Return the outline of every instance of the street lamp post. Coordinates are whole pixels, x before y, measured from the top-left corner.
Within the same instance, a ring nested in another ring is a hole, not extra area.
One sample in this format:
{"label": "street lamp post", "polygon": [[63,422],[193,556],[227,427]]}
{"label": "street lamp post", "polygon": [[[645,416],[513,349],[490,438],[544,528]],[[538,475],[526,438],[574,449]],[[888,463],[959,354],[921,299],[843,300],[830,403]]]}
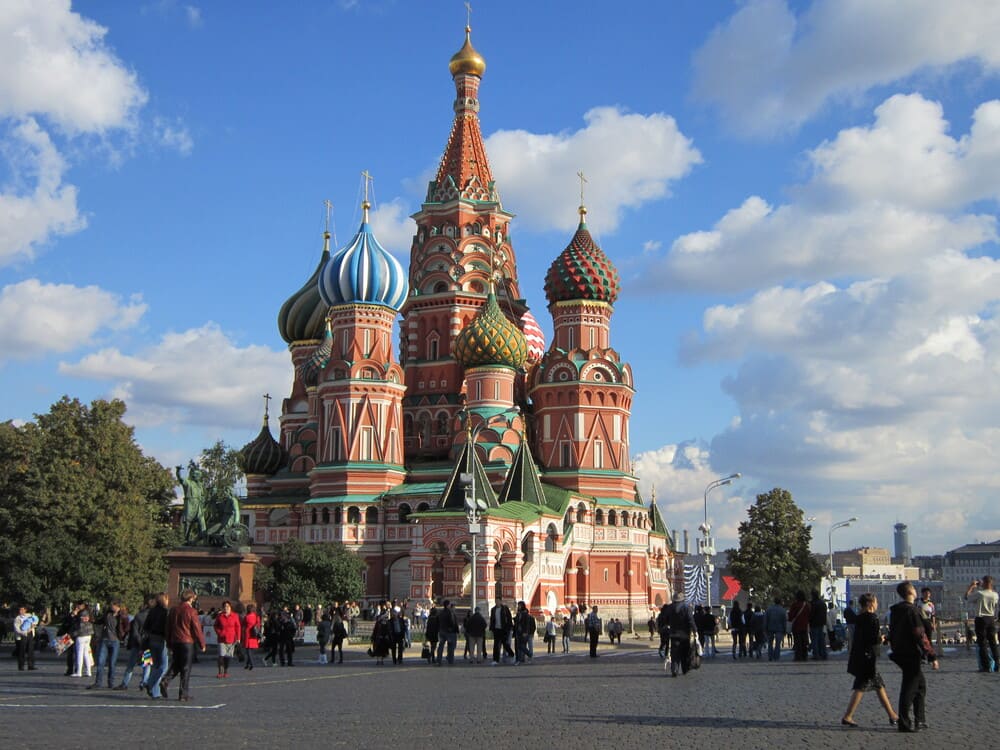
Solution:
{"label": "street lamp post", "polygon": [[859,521],[857,517],[851,517],[850,519],[833,524],[830,528],[828,534],[828,557],[829,575],[832,581],[834,574],[834,570],[832,552],[832,535],[835,530],[848,526],[853,522]]}
{"label": "street lamp post", "polygon": [[706,605],[711,608],[711,591],[712,557],[715,553],[714,546],[714,541],[711,536],[711,527],[708,520],[708,495],[711,490],[721,486],[730,484],[735,479],[741,478],[741,474],[737,472],[723,478],[715,480],[706,487],[704,493],[704,522],[699,528],[703,535],[701,545],[704,558],[704,573],[706,589]]}

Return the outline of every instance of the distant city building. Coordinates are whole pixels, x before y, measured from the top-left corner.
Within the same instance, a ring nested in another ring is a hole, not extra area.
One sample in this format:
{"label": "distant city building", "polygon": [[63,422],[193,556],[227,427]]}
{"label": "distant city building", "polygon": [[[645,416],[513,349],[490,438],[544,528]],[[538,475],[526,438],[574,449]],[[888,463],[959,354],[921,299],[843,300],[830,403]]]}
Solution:
{"label": "distant city building", "polygon": [[912,557],[911,564],[919,570],[919,577],[921,581],[937,581],[942,579],[943,573],[944,555],[917,555]]}
{"label": "distant city building", "polygon": [[942,577],[949,590],[960,588],[963,592],[971,580],[980,578],[985,575],[990,575],[996,578],[1000,578],[1000,540],[987,543],[978,543],[965,545],[945,553],[942,569]]}
{"label": "distant city building", "polygon": [[837,576],[855,580],[888,581],[898,581],[918,578],[919,572],[916,568],[892,562],[888,548],[864,547],[845,551],[833,552],[834,570]]}
{"label": "distant city building", "polygon": [[894,524],[894,555],[893,562],[903,565],[910,565],[912,556],[908,536],[908,528],[906,524],[900,523]]}

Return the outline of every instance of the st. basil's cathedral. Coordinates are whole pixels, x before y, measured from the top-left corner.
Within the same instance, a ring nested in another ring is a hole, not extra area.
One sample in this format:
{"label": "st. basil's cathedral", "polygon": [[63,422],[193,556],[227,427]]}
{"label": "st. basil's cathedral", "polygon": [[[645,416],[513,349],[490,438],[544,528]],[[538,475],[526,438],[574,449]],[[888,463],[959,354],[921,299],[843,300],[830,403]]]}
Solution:
{"label": "st. basil's cathedral", "polygon": [[[243,449],[250,531],[255,551],[267,560],[274,546],[295,537],[305,542],[341,542],[366,560],[366,598],[452,599],[461,606],[472,600],[470,504],[481,509],[475,600],[524,600],[535,614],[562,612],[571,604],[599,605],[604,614],[643,622],[681,583],[681,571],[657,505],[640,497],[630,461],[629,422],[634,386],[631,368],[611,345],[611,318],[619,290],[619,273],[589,233],[581,204],[579,228],[546,272],[544,290],[555,331],[549,347],[520,290],[509,213],[503,208],[480,132],[478,91],[486,66],[466,30],[465,43],[448,64],[456,89],[454,121],[440,164],[415,221],[408,273],[372,234],[365,199],[361,226],[349,244],[331,253],[329,231],[316,270],[279,311],[278,322],[295,370],[294,385],[281,407],[279,442],[273,439],[266,414],[260,435]],[[392,342],[396,314],[400,315],[398,361]]]}

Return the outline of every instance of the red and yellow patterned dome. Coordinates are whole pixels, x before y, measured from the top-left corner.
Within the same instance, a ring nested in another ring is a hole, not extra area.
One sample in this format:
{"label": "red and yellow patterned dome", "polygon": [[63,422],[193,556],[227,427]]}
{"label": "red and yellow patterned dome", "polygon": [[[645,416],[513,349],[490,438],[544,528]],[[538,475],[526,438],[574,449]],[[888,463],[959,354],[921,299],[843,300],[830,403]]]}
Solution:
{"label": "red and yellow patterned dome", "polygon": [[457,335],[454,352],[456,360],[466,368],[489,365],[501,365],[517,369],[523,367],[527,358],[527,344],[524,335],[519,328],[504,315],[499,306],[495,295],[491,290],[485,304],[465,328]]}
{"label": "red and yellow patterned dome", "polygon": [[552,263],[545,277],[544,290],[549,303],[572,300],[591,300],[614,304],[620,289],[620,278],[617,270],[591,236],[585,222],[586,209],[580,206],[581,222],[569,245]]}

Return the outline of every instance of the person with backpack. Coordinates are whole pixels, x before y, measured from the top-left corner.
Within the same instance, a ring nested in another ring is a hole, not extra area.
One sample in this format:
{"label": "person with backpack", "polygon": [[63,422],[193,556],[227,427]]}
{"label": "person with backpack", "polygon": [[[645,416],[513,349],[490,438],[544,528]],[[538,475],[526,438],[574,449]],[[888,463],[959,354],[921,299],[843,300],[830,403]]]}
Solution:
{"label": "person with backpack", "polygon": [[142,667],[142,676],[139,688],[145,690],[151,669],[151,662],[143,661],[143,654],[147,647],[147,637],[145,629],[146,620],[150,612],[156,603],[156,597],[152,595],[147,598],[146,605],[138,611],[132,620],[128,635],[127,644],[129,651],[129,657],[121,683],[114,689],[123,691],[128,689],[136,665]]}
{"label": "person with backpack", "polygon": [[[340,612],[335,609],[332,618],[332,638],[329,664],[337,663],[343,663],[343,645],[348,636],[348,629]],[[339,653],[339,658],[335,662],[335,658]]]}
{"label": "person with backpack", "polygon": [[794,646],[794,661],[806,661],[808,657],[808,645],[810,614],[810,606],[805,597],[805,593],[800,590],[795,593],[795,600],[789,608],[787,615]]}
{"label": "person with backpack", "polygon": [[517,612],[514,618],[515,650],[515,665],[524,664],[526,659],[531,659],[532,655],[530,647],[530,641],[536,631],[536,624],[534,618],[528,610],[524,601],[519,601],[517,607]]}

